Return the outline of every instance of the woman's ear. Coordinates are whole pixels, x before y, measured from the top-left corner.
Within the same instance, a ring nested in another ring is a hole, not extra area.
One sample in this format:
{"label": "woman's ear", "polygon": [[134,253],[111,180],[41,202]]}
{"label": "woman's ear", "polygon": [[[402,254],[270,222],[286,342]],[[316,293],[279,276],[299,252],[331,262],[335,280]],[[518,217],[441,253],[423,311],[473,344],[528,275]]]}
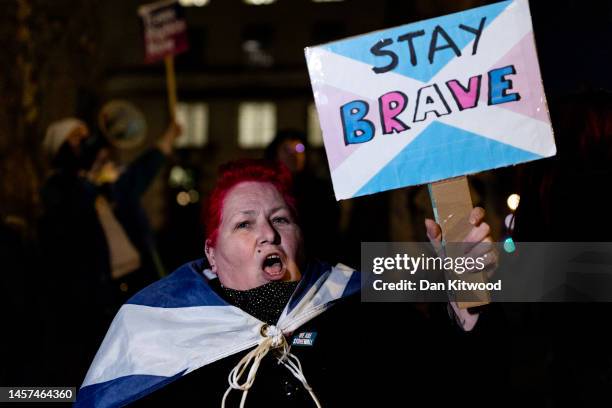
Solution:
{"label": "woman's ear", "polygon": [[209,239],[208,238],[205,242],[205,254],[211,266],[211,270],[215,273],[217,268],[216,265],[214,253],[214,247],[212,247]]}

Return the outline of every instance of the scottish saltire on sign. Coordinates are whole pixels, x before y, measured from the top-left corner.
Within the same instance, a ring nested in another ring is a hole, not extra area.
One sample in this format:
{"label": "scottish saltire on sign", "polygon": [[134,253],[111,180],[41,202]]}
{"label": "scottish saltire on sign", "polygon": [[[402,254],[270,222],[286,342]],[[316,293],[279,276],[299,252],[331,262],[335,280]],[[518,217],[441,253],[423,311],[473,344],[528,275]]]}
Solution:
{"label": "scottish saltire on sign", "polygon": [[306,57],[335,192],[337,199],[345,199],[406,186],[422,184],[553,156],[556,150],[538,63],[527,0],[502,2],[449,15],[359,36],[306,49]]}

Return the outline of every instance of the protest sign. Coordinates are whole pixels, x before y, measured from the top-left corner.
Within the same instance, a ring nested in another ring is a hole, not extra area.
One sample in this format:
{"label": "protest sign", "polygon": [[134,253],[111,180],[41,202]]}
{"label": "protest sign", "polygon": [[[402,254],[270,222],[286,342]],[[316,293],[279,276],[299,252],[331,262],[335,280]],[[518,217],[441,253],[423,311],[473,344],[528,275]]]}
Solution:
{"label": "protest sign", "polygon": [[174,119],[176,115],[176,86],[173,56],[188,50],[187,28],[181,7],[176,0],[163,1],[140,6],[138,12],[143,21],[145,49],[145,62],[150,63],[163,59],[166,67],[166,81],[170,116]]}
{"label": "protest sign", "polygon": [[176,55],[188,49],[187,31],[181,7],[175,0],[158,2],[141,6],[138,10],[143,22],[145,46],[145,62],[150,63],[155,62],[163,59],[168,56]]}
{"label": "protest sign", "polygon": [[305,52],[335,192],[337,199],[346,199],[401,187],[428,183],[552,156],[556,150],[540,74],[527,0],[503,2],[309,48]]}

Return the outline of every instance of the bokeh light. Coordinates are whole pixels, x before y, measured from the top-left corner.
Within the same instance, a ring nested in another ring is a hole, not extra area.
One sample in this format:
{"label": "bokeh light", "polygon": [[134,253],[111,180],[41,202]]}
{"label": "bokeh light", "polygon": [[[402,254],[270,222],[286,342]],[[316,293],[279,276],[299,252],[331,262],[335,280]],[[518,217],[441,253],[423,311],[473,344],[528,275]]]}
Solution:
{"label": "bokeh light", "polygon": [[518,208],[520,201],[520,197],[518,194],[514,193],[507,198],[507,204],[509,208],[513,211],[514,211]]}

